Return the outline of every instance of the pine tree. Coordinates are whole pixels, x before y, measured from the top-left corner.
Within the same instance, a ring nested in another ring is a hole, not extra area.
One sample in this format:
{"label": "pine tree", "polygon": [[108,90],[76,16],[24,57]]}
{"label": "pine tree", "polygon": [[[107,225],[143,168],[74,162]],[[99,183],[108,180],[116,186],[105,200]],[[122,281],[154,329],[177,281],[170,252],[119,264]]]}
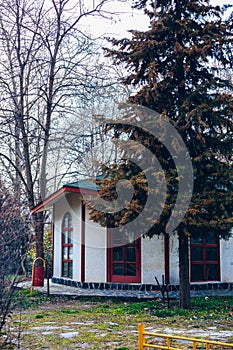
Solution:
{"label": "pine tree", "polygon": [[[180,303],[183,308],[190,308],[189,247],[189,237],[202,233],[206,234],[211,231],[223,238],[227,238],[233,224],[233,206],[232,202],[233,186],[232,158],[233,140],[232,136],[233,128],[233,88],[231,80],[224,72],[232,67],[231,57],[233,34],[231,30],[231,22],[223,19],[223,10],[218,6],[211,6],[209,1],[200,0],[196,1],[184,0],[158,0],[153,2],[151,7],[148,0],[138,0],[133,7],[145,10],[145,14],[150,17],[150,28],[144,32],[133,30],[131,39],[111,40],[115,49],[107,49],[107,55],[113,57],[115,64],[124,64],[129,74],[122,80],[123,84],[135,87],[136,93],[129,98],[130,102],[147,107],[161,114],[165,114],[182,137],[191,156],[194,172],[194,186],[192,199],[188,211],[176,230],[179,238],[180,290]],[[165,233],[166,214],[164,218],[155,225],[149,234]],[[129,133],[130,137],[138,138],[140,142],[149,136],[134,131]],[[174,172],[170,172],[170,185],[174,184]],[[151,142],[150,146],[157,154],[158,147]],[[101,192],[107,189],[107,184],[102,182]],[[98,213],[92,212],[93,216],[98,220]],[[118,133],[127,132],[124,126]],[[109,127],[116,128],[113,122]]]}

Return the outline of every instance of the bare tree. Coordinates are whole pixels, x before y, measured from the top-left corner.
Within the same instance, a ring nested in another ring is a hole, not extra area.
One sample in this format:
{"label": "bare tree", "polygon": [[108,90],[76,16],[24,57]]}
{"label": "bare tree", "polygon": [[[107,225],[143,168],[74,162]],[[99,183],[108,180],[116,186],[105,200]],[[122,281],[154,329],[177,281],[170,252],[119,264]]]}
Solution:
{"label": "bare tree", "polygon": [[49,164],[52,166],[48,170],[49,175],[48,188],[53,192],[58,189],[61,183],[75,181],[79,178],[93,177],[101,173],[103,164],[107,165],[116,159],[118,152],[116,145],[111,142],[111,136],[105,133],[105,126],[106,122],[109,118],[114,119],[118,118],[118,103],[124,101],[128,97],[127,92],[122,85],[116,83],[116,74],[111,67],[105,67],[105,71],[109,81],[114,82],[108,86],[101,86],[101,82],[97,78],[98,87],[91,95],[91,100],[86,102],[85,106],[80,109],[80,118],[77,118],[75,110],[78,110],[78,101],[73,101],[77,105],[72,111],[73,115],[70,114],[70,118],[64,118],[50,139],[49,158]]}
{"label": "bare tree", "polygon": [[[15,196],[20,204],[20,199],[24,198],[29,208],[33,207],[37,202],[43,200],[47,193],[48,159],[49,141],[62,117],[67,118],[74,105],[74,101],[79,101],[79,106],[84,105],[90,98],[91,93],[98,90],[97,79],[104,85],[104,76],[95,68],[93,43],[87,35],[83,33],[81,24],[84,17],[93,15],[108,16],[108,12],[104,11],[104,6],[107,0],[100,1],[96,4],[91,1],[55,0],[46,1],[42,0],[37,2],[30,0],[6,0],[0,4],[0,32],[2,43],[0,50],[0,112],[1,134],[1,149],[0,156],[4,175],[14,185]],[[37,256],[43,257],[43,213],[36,213],[33,219],[36,235],[37,249]]]}

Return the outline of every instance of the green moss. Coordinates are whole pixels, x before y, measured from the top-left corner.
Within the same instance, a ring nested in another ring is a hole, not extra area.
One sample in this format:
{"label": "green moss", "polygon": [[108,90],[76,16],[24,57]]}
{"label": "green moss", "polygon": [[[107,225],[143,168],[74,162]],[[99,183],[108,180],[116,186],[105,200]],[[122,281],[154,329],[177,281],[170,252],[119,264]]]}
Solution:
{"label": "green moss", "polygon": [[75,310],[69,309],[63,309],[56,311],[59,313],[68,314],[69,315],[76,314],[80,313],[80,310],[76,309]]}
{"label": "green moss", "polygon": [[48,313],[39,314],[41,313],[37,314],[36,313],[35,318],[38,319],[44,318],[50,316],[50,314]]}

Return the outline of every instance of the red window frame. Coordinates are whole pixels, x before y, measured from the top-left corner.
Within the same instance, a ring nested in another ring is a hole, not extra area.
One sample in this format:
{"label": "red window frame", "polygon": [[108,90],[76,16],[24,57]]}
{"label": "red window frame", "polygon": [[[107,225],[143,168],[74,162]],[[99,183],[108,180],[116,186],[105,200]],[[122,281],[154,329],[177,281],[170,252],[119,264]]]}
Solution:
{"label": "red window frame", "polygon": [[62,277],[73,278],[73,231],[72,218],[71,214],[68,212],[64,215],[62,223]]}
{"label": "red window frame", "polygon": [[[219,236],[215,235],[215,242],[209,242],[205,234],[201,234],[196,241],[191,237],[190,245],[191,273],[191,282],[201,282],[216,281],[220,281],[220,259],[219,240]],[[212,265],[216,266],[216,278],[209,277],[208,270]],[[202,278],[195,278],[195,273],[194,271],[195,267],[199,268],[202,273]],[[215,251],[216,259],[210,259],[208,256],[208,250],[210,253],[210,250]],[[196,256],[194,255],[196,250]],[[199,259],[196,257],[199,255]]]}
{"label": "red window frame", "polygon": [[[114,242],[111,230],[109,228],[108,233],[108,282],[127,283],[141,283],[141,238],[139,238],[130,242],[127,242],[127,238],[122,234],[119,233],[119,236],[122,235],[122,239]],[[127,261],[127,249],[135,249],[135,261]],[[114,253],[115,248],[122,252],[121,254],[121,258],[114,259],[114,256],[116,256],[116,252]],[[117,264],[121,270],[122,268],[123,274],[115,274],[113,269],[117,269]],[[135,275],[130,275],[126,273],[135,265]]]}

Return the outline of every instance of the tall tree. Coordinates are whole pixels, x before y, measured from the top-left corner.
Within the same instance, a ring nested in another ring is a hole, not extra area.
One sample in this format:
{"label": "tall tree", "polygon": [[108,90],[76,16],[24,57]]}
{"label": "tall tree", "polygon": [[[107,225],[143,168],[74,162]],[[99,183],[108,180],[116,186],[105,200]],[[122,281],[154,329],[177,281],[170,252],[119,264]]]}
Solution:
{"label": "tall tree", "polygon": [[[29,208],[33,207],[37,202],[43,200],[47,193],[48,163],[48,152],[49,142],[60,117],[74,113],[74,99],[84,106],[85,99],[90,99],[91,92],[98,90],[96,84],[97,69],[95,69],[93,55],[95,51],[93,44],[87,35],[83,33],[81,23],[86,16],[106,14],[102,7],[108,0],[97,1],[99,3],[65,0],[41,0],[37,2],[30,0],[8,0],[0,4],[0,13],[1,53],[0,64],[1,148],[0,157],[6,177],[11,181],[15,189],[16,199],[24,197]],[[36,213],[33,218],[36,233],[37,249],[37,256],[43,257],[43,213]],[[98,70],[98,79],[101,74]]]}
{"label": "tall tree", "polygon": [[[211,231],[223,238],[228,236],[233,223],[232,183],[233,177],[232,165],[233,133],[233,91],[232,82],[220,72],[232,68],[232,45],[233,35],[230,21],[223,20],[223,10],[218,6],[212,6],[208,0],[159,0],[151,2],[144,0],[137,0],[133,6],[138,9],[144,9],[146,14],[150,19],[150,28],[144,32],[132,30],[132,39],[111,40],[116,49],[107,49],[107,55],[113,57],[115,64],[124,64],[128,73],[122,81],[127,86],[134,86],[136,92],[128,99],[132,103],[148,107],[167,117],[184,141],[192,161],[194,174],[194,185],[192,199],[185,216],[176,228],[179,239],[180,291],[180,303],[183,308],[190,308],[189,247],[189,237],[202,233],[206,234]],[[128,126],[110,123],[108,128],[113,129],[119,134],[128,134],[129,138],[145,144],[157,156],[162,163],[170,190],[177,187],[177,177],[174,172],[172,162],[168,162],[169,158],[161,159],[161,145],[151,138],[149,134]],[[148,233],[149,236],[166,232],[167,219],[171,212],[174,197],[170,194],[164,215],[155,224],[152,218],[151,227]],[[93,209],[92,214],[93,219],[108,224],[109,216],[99,212]],[[102,183],[101,190],[108,197],[111,184],[108,175]],[[138,198],[134,198],[135,214],[143,205]],[[132,209],[127,216],[132,219]],[[126,167],[127,177],[130,169]],[[138,177],[143,174],[139,170]],[[115,181],[121,176],[115,176]]]}

